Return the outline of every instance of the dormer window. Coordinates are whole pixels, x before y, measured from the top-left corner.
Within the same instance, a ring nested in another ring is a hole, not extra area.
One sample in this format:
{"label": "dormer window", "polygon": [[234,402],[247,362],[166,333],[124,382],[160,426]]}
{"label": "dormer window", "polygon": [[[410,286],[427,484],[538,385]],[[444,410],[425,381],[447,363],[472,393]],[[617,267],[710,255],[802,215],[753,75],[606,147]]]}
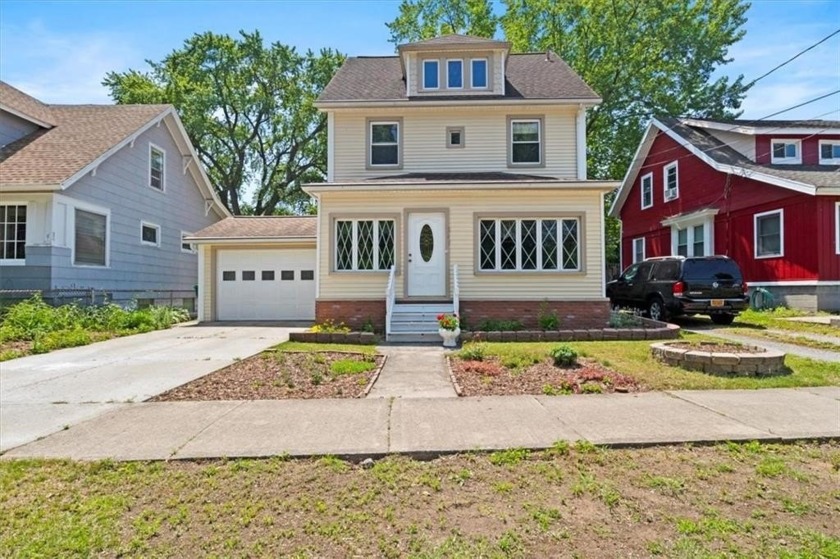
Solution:
{"label": "dormer window", "polygon": [[423,85],[424,89],[439,89],[439,64],[437,60],[425,60],[423,63]]}
{"label": "dormer window", "polygon": [[471,59],[471,87],[474,89],[485,89],[488,85],[488,78],[487,74],[488,66],[488,62],[486,58],[479,59]]}
{"label": "dormer window", "polygon": [[771,140],[771,163],[776,164],[801,164],[801,140]]}
{"label": "dormer window", "polygon": [[836,165],[840,164],[840,140],[821,140],[819,143],[819,164],[824,165]]}
{"label": "dormer window", "polygon": [[459,59],[447,60],[447,87],[450,89],[463,89],[463,61]]}

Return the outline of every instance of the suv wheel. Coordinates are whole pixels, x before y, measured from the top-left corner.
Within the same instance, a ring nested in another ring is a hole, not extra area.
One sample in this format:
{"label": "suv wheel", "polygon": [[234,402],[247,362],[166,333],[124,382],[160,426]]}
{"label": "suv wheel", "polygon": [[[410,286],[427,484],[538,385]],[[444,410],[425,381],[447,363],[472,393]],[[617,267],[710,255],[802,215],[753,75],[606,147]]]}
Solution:
{"label": "suv wheel", "polygon": [[730,313],[718,313],[710,315],[712,322],[718,325],[730,325],[734,321],[735,315]]}
{"label": "suv wheel", "polygon": [[668,314],[663,301],[660,297],[655,297],[650,300],[648,307],[648,316],[653,320],[661,321],[663,322],[668,320]]}

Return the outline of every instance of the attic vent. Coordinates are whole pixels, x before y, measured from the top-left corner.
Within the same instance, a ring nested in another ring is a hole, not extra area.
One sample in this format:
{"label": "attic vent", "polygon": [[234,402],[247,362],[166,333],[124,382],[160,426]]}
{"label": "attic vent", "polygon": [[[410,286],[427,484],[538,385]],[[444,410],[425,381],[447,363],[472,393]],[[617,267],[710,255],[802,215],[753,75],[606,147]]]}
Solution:
{"label": "attic vent", "polygon": [[551,57],[550,55],[551,53],[548,49],[545,54],[545,61],[551,62]]}

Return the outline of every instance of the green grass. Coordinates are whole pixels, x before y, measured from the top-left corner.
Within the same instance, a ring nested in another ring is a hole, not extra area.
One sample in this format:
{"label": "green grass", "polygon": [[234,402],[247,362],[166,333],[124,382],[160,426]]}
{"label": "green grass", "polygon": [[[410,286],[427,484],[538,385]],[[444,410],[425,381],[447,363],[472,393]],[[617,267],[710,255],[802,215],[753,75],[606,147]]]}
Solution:
{"label": "green grass", "polygon": [[282,352],[312,352],[316,353],[327,352],[338,352],[359,353],[371,355],[377,354],[375,345],[318,343],[298,342],[288,341],[273,347],[272,349]]}
{"label": "green grass", "polygon": [[352,375],[361,374],[372,370],[376,368],[376,363],[373,361],[357,361],[349,359],[343,359],[332,362],[330,366],[330,372],[334,375]]}
{"label": "green grass", "polygon": [[[668,366],[650,357],[650,341],[605,341],[601,342],[568,342],[583,358],[591,358],[618,372],[633,377],[650,390],[701,389],[744,389],[840,385],[840,364],[814,360],[788,355],[785,362],[792,374],[770,377],[741,377],[733,378],[719,377]],[[525,361],[547,357],[549,351],[558,344],[550,342],[518,342],[504,343],[485,342],[485,355],[498,357],[503,361]],[[719,339],[691,334],[682,334],[685,341],[719,341]]]}
{"label": "green grass", "polygon": [[784,330],[794,332],[811,333],[832,336],[838,336],[837,328],[828,325],[786,320],[787,318],[808,316],[809,314],[799,310],[781,307],[766,311],[757,311],[750,309],[739,314],[733,323],[733,327],[748,328],[755,330],[771,329]]}
{"label": "green grass", "polygon": [[563,450],[526,453],[515,449],[488,454],[468,453],[423,462],[393,455],[379,460],[368,470],[333,456],[296,460],[287,458],[157,462],[0,461],[0,554],[4,557],[333,557],[492,558],[557,556],[558,550],[571,557],[643,557],[653,554],[666,557],[840,557],[840,529],[836,522],[838,492],[835,465],[840,459],[840,443],[817,444],[725,444],[704,447],[680,446],[638,449],[606,449],[583,445],[557,445]]}

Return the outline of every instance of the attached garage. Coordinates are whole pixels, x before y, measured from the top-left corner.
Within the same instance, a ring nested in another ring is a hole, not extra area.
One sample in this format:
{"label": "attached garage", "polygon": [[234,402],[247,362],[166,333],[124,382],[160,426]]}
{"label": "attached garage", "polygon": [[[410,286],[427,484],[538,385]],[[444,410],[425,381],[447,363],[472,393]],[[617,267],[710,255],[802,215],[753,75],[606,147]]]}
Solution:
{"label": "attached garage", "polygon": [[316,289],[316,222],[314,217],[240,217],[228,218],[185,239],[196,244],[199,252],[199,321],[257,321],[314,320]]}

